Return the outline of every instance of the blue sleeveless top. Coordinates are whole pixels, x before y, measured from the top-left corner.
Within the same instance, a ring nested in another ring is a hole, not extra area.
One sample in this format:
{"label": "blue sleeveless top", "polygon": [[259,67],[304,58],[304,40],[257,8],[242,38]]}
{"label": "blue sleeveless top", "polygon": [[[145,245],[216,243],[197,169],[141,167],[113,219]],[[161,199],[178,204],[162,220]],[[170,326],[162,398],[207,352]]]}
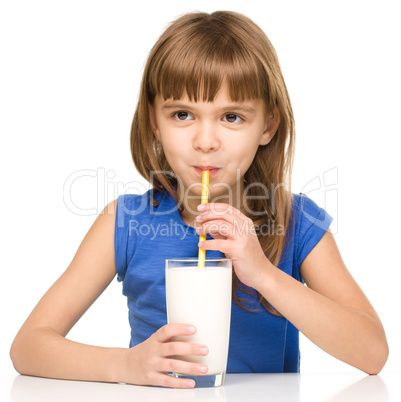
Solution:
{"label": "blue sleeveless top", "polygon": [[[123,195],[118,198],[115,227],[115,256],[117,272],[117,279],[123,283],[123,293],[127,298],[131,333],[130,348],[144,341],[167,322],[165,292],[165,259],[184,257],[197,257],[199,237],[194,228],[183,222],[174,200],[169,193],[152,189],[142,195]],[[271,314],[258,304],[255,298],[237,290],[238,295],[250,302],[246,305],[257,311],[246,311],[232,303],[230,338],[227,373],[272,372],[299,372],[300,355],[299,346],[299,332],[287,319]],[[303,281],[300,275],[300,267],[304,259],[319,241],[330,225],[332,220],[325,210],[319,207],[307,196],[293,194],[293,219],[287,231],[286,246],[277,267],[299,281]],[[208,258],[223,258],[222,252],[208,250]]]}

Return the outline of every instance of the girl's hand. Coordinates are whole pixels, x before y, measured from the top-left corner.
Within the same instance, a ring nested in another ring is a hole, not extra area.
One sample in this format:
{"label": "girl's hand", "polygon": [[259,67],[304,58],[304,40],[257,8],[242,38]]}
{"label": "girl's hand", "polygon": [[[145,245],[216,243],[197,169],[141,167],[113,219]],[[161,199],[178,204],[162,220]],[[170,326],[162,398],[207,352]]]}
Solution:
{"label": "girl's hand", "polygon": [[200,364],[187,362],[179,359],[177,357],[186,355],[199,356],[204,356],[208,354],[207,346],[194,344],[189,342],[182,342],[174,341],[173,338],[179,336],[191,336],[196,332],[196,328],[186,324],[167,324],[161,328],[145,341],[137,346],[127,350],[122,368],[123,372],[121,374],[123,382],[138,385],[148,385],[179,388],[192,388],[196,385],[193,380],[182,378],[176,378],[167,374],[170,372],[176,372],[185,373],[189,375],[203,375],[207,373],[208,367]]}
{"label": "girl's hand", "polygon": [[265,270],[266,264],[272,265],[267,258],[260,245],[254,226],[253,221],[231,205],[224,203],[208,203],[199,205],[198,210],[202,213],[196,217],[196,221],[202,225],[196,229],[198,234],[210,234],[214,240],[207,240],[199,244],[199,247],[206,250],[218,250],[224,253],[228,258],[232,259],[234,269],[239,280],[246,285],[252,287],[257,290],[262,275]]}

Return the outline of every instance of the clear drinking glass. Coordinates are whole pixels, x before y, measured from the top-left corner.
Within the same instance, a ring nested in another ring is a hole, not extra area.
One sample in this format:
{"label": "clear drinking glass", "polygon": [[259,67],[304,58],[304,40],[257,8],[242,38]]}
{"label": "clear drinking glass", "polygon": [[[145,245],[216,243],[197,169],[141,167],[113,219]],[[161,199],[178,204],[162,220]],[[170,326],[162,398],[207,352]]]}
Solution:
{"label": "clear drinking glass", "polygon": [[228,353],[232,294],[232,259],[223,258],[219,259],[206,258],[204,268],[198,268],[198,258],[166,259],[166,295],[168,323],[182,323],[194,325],[198,330],[194,336],[177,337],[177,340],[207,345],[210,353],[206,356],[180,356],[180,359],[188,361],[207,365],[209,369],[206,375],[193,376],[182,373],[173,373],[174,376],[194,379],[197,387],[214,387],[224,385]]}

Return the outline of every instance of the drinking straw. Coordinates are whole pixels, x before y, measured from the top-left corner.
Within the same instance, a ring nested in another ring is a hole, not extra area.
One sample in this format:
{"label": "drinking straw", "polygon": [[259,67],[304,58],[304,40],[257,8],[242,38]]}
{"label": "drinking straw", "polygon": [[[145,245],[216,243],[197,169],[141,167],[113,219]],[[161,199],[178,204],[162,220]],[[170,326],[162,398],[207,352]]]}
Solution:
{"label": "drinking straw", "polygon": [[[208,203],[209,193],[209,170],[203,170],[202,173],[202,183],[201,204],[203,204]],[[204,268],[205,266],[206,250],[199,248],[198,259],[198,268]],[[206,235],[200,235],[199,239],[199,243],[206,240]]]}

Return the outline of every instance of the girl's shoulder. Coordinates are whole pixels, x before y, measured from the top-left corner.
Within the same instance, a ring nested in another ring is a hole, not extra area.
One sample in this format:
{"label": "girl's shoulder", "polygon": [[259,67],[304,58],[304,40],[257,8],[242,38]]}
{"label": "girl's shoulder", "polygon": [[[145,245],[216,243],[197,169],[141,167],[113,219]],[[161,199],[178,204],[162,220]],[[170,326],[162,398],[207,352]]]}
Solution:
{"label": "girl's shoulder", "polygon": [[176,204],[175,203],[172,197],[166,192],[155,189],[151,189],[146,192],[142,194],[124,194],[119,196],[117,200],[117,211],[122,212],[129,215],[136,215],[149,210],[156,209],[160,207],[169,206]]}
{"label": "girl's shoulder", "polygon": [[150,199],[150,194],[152,190],[148,190],[148,191],[142,194],[129,194],[131,193],[119,195],[117,199],[118,203],[118,204],[126,206],[131,206],[148,202]]}
{"label": "girl's shoulder", "polygon": [[327,213],[325,209],[321,207],[313,200],[306,195],[301,193],[301,194],[292,194],[292,206],[291,227],[290,231],[294,249],[296,266],[300,267],[304,259],[320,240],[329,228],[333,220],[333,218]]}
{"label": "girl's shoulder", "polygon": [[145,221],[153,219],[155,217],[165,216],[174,212],[178,209],[177,204],[173,197],[167,192],[154,189],[151,189],[142,194],[124,194],[119,196],[117,200],[116,217],[116,227],[124,227],[130,222],[137,220]]}
{"label": "girl's shoulder", "polygon": [[326,211],[325,209],[321,207],[314,201],[305,194],[302,193],[298,194],[292,194],[292,219],[302,227],[309,227],[314,225],[322,229],[327,230],[328,226],[329,226],[333,219]]}

